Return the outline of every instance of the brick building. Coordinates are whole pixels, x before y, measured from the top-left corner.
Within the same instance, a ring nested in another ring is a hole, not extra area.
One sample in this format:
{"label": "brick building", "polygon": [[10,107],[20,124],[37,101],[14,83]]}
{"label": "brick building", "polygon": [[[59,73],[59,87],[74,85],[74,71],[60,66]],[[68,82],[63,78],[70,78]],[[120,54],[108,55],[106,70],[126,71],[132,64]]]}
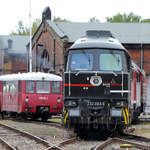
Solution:
{"label": "brick building", "polygon": [[77,39],[85,35],[86,30],[110,30],[114,36],[115,37],[124,45],[131,55],[132,59],[137,63],[139,67],[145,70],[148,75],[150,72],[150,32],[149,27],[150,29],[150,24],[148,23],[88,23],[60,22],[53,22],[51,19],[51,12],[49,8],[50,7],[46,7],[42,14],[42,21],[32,39],[33,44],[32,53],[33,62],[32,67],[33,65],[33,71],[38,71],[51,72],[55,71],[55,73],[60,73],[63,68],[63,63],[64,65],[63,59],[65,50],[69,48]]}
{"label": "brick building", "polygon": [[0,75],[3,74],[8,74],[22,72],[26,72],[27,70],[27,57],[26,44],[28,43],[29,39],[29,37],[27,36],[16,36],[0,35]]}
{"label": "brick building", "polygon": [[91,23],[87,22],[87,23],[64,22],[53,22],[51,19],[51,10],[47,7],[46,7],[42,14],[42,21],[32,39],[33,44],[32,53],[33,62],[32,67],[33,65],[33,71],[38,71],[51,72],[55,71],[56,74],[62,71],[64,62],[63,63],[64,52],[79,38],[86,35],[85,34],[86,30],[110,30],[114,36],[115,37],[124,45],[129,52],[133,60],[137,63],[139,67],[145,70],[147,74],[150,73],[150,32],[149,27],[150,29],[150,24],[148,23]]}

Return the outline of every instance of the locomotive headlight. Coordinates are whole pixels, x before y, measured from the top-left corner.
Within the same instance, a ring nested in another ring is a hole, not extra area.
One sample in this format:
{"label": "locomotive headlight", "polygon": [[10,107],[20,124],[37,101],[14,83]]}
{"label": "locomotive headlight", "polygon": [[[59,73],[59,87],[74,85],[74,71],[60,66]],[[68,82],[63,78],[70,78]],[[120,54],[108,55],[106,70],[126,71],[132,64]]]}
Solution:
{"label": "locomotive headlight", "polygon": [[77,106],[77,105],[76,101],[69,100],[65,102],[65,105],[68,106],[73,107]]}
{"label": "locomotive headlight", "polygon": [[116,102],[116,106],[122,106],[123,103],[121,102]]}
{"label": "locomotive headlight", "polygon": [[25,102],[28,103],[29,103],[29,99],[30,98],[26,97]]}
{"label": "locomotive headlight", "polygon": [[118,101],[120,102],[116,102],[116,106],[121,107],[127,107],[127,102],[125,101]]}
{"label": "locomotive headlight", "polygon": [[61,102],[61,101],[60,97],[58,97],[57,102],[59,105]]}

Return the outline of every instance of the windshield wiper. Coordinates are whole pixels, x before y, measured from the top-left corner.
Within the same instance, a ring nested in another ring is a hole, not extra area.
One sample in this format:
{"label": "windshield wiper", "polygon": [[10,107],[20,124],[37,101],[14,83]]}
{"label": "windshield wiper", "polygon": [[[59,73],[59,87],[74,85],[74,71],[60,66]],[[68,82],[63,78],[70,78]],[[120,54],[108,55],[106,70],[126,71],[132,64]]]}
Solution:
{"label": "windshield wiper", "polygon": [[87,53],[83,50],[81,50],[83,54],[87,57],[89,65],[90,67],[91,62],[90,58]]}

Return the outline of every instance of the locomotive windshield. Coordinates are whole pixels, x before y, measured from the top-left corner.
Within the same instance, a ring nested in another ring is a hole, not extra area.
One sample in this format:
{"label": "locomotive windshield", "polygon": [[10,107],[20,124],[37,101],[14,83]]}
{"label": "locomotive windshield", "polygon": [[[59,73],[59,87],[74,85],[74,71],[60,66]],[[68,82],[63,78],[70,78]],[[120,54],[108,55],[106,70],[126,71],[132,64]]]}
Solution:
{"label": "locomotive windshield", "polygon": [[107,54],[103,53],[105,54],[100,54],[99,57],[99,69],[102,70],[107,70],[105,71],[110,70],[117,71],[121,71],[123,66],[122,65],[122,59],[120,54],[108,54],[110,53]]}
{"label": "locomotive windshield", "polygon": [[73,50],[69,52],[69,58],[67,66],[67,70],[76,71],[85,70],[90,71],[94,70],[99,71],[121,71],[126,70],[127,67],[126,66],[125,55],[123,51],[115,50],[100,50],[96,49],[92,50],[93,49],[87,50],[87,49],[85,50]]}
{"label": "locomotive windshield", "polygon": [[73,54],[72,57],[71,66],[71,70],[92,70],[93,66],[93,54],[87,53],[86,54],[83,50],[83,52],[79,53],[81,52]]}

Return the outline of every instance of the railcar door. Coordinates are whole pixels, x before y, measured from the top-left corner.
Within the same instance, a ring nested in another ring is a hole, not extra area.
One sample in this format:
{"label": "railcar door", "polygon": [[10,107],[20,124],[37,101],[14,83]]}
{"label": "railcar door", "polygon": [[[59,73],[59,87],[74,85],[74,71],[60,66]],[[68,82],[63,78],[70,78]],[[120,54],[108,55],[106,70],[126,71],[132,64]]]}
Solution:
{"label": "railcar door", "polygon": [[46,112],[46,113],[50,113],[50,108],[51,110],[50,106],[51,96],[50,98],[51,93],[50,86],[50,81],[46,81],[42,80],[44,81],[40,80],[42,81],[36,81],[36,112],[41,115]]}
{"label": "railcar door", "polygon": [[10,100],[12,103],[12,111],[17,112],[18,112],[18,81],[12,81],[10,84]]}
{"label": "railcar door", "polygon": [[22,81],[18,81],[18,112],[19,112],[23,111],[21,110],[22,98]]}
{"label": "railcar door", "polygon": [[52,97],[51,101],[52,105],[52,111],[55,113],[62,113],[63,102],[62,93],[62,82],[58,81],[52,81]]}
{"label": "railcar door", "polygon": [[35,86],[35,81],[31,80],[27,80],[23,82],[25,83],[21,86],[23,86],[22,90],[23,89],[22,104],[22,111],[28,113],[32,113],[36,112],[36,108],[35,107],[36,103],[36,99]]}

